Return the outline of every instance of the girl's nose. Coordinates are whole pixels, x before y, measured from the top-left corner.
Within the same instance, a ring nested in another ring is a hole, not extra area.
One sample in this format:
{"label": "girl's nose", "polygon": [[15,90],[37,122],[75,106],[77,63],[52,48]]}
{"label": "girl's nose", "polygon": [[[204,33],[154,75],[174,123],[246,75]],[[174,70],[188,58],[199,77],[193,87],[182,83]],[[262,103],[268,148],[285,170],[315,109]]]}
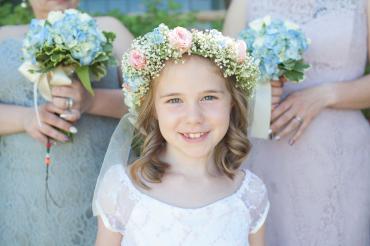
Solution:
{"label": "girl's nose", "polygon": [[203,120],[203,112],[201,107],[198,102],[189,104],[186,110],[185,114],[186,122],[190,124],[197,124],[202,122]]}

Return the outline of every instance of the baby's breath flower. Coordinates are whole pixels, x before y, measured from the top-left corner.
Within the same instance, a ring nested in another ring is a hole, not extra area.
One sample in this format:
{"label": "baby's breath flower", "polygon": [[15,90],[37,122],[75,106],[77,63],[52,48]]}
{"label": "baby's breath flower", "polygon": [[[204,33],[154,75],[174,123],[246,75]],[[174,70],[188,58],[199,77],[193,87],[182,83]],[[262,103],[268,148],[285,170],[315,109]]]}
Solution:
{"label": "baby's breath flower", "polygon": [[184,28],[180,27],[170,30],[165,24],[161,24],[151,32],[134,40],[130,50],[123,55],[122,64],[123,82],[123,90],[125,97],[125,102],[128,107],[130,112],[136,115],[137,110],[143,97],[148,93],[152,79],[158,77],[167,60],[171,59],[178,63],[183,62],[182,56],[186,54],[191,55],[198,55],[210,59],[222,70],[225,78],[234,76],[236,80],[236,87],[244,91],[247,96],[250,95],[256,83],[259,73],[258,67],[247,53],[245,43],[241,40],[237,40],[224,36],[218,30],[208,30],[204,31],[194,30],[189,31]]}

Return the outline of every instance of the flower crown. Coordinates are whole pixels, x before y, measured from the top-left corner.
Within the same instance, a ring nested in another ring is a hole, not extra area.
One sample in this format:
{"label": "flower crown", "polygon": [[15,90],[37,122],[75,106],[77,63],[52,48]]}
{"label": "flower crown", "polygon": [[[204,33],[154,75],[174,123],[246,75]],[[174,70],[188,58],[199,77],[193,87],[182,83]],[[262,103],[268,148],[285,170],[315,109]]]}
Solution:
{"label": "flower crown", "polygon": [[149,90],[151,80],[158,77],[167,60],[172,59],[179,62],[184,54],[193,55],[198,55],[212,60],[223,72],[224,77],[235,76],[236,82],[236,87],[242,90],[249,96],[255,85],[259,74],[258,67],[247,53],[245,41],[239,40],[235,40],[231,38],[223,36],[221,32],[214,30],[199,31],[195,30],[190,31],[181,27],[177,27],[171,30],[165,24],[160,24],[157,28],[141,37],[134,40],[130,50],[123,55],[122,65],[123,81],[123,90],[125,98],[125,103],[128,107],[130,113],[137,114],[137,110],[140,106],[142,100]]}

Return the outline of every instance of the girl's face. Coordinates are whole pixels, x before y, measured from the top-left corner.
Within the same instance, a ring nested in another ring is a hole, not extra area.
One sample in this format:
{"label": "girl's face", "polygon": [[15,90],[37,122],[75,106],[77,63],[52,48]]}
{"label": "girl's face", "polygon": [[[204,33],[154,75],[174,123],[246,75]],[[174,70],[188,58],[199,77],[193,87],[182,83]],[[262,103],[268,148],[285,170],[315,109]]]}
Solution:
{"label": "girl's face", "polygon": [[46,18],[48,13],[51,11],[64,10],[71,8],[75,8],[79,5],[79,0],[31,0],[29,1],[32,7],[34,13],[37,18]]}
{"label": "girl's face", "polygon": [[162,135],[167,143],[167,153],[169,150],[173,154],[194,158],[208,158],[212,156],[214,147],[222,140],[228,130],[231,107],[231,96],[225,84],[226,80],[222,76],[217,66],[204,58],[196,56],[190,56],[185,58],[185,64],[181,64],[167,63],[160,76],[155,82],[154,93],[155,108],[160,130]]}

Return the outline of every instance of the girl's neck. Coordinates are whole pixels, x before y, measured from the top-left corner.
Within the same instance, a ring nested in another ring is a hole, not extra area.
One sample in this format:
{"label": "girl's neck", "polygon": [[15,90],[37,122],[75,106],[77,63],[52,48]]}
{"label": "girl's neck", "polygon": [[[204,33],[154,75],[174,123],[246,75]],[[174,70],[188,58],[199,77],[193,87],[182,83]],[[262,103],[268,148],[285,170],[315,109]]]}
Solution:
{"label": "girl's neck", "polygon": [[168,172],[173,173],[179,174],[190,177],[205,176],[218,176],[219,172],[214,162],[213,153],[207,156],[203,157],[194,157],[188,156],[183,153],[181,153],[177,150],[173,149],[170,147],[166,147],[161,156],[162,161],[167,162],[170,166]]}

